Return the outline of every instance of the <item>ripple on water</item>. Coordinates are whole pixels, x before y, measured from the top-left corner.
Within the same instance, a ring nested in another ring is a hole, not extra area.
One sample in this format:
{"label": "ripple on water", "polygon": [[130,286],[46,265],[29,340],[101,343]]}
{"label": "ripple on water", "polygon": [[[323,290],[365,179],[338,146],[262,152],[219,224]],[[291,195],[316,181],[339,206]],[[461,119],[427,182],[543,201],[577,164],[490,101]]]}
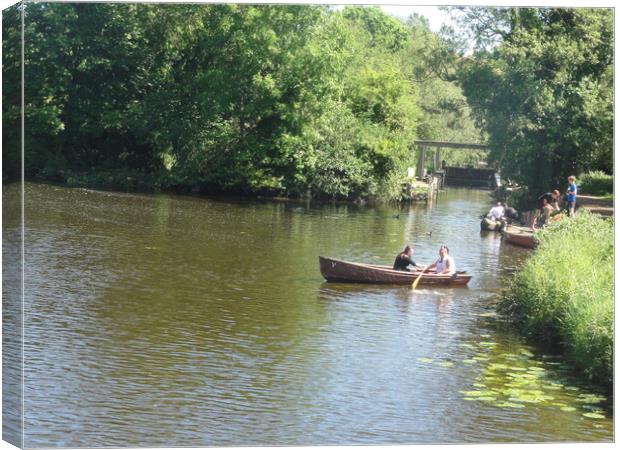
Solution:
{"label": "ripple on water", "polygon": [[[612,437],[611,414],[591,391],[570,380],[555,359],[541,359],[492,315],[493,294],[501,287],[501,277],[518,265],[526,253],[480,234],[478,217],[488,206],[487,192],[448,189],[433,205],[403,208],[397,220],[391,207],[366,208],[352,205],[301,205],[237,200],[99,193],[28,185],[26,335],[26,445],[31,447],[304,445],[564,441],[609,441]],[[439,245],[447,243],[460,268],[475,274],[468,288],[458,289],[369,286],[324,283],[318,271],[318,255],[389,264],[408,241],[415,243],[415,260],[424,264],[436,260]]]}

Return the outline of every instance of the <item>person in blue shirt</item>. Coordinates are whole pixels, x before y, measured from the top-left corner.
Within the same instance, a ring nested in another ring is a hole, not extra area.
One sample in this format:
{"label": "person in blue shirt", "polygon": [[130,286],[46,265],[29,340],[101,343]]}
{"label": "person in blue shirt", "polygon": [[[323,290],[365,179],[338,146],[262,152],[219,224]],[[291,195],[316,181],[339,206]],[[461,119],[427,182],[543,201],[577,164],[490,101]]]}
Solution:
{"label": "person in blue shirt", "polygon": [[566,192],[566,198],[567,206],[569,214],[569,217],[573,217],[576,203],[577,193],[577,189],[576,180],[575,176],[570,175],[568,179],[569,186]]}

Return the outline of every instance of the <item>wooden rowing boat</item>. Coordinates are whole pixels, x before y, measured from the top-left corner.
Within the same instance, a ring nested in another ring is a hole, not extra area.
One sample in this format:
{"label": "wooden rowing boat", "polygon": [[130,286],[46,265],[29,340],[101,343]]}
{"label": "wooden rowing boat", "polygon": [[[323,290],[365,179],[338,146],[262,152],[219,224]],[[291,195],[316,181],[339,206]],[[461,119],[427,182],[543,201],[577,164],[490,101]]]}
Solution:
{"label": "wooden rowing boat", "polygon": [[[356,283],[389,284],[412,284],[419,275],[420,271],[403,271],[393,270],[391,266],[369,264],[349,262],[327,257],[319,256],[320,267],[321,273],[327,281],[334,281]],[[423,274],[419,283],[422,285],[436,285],[463,286],[468,283],[472,276],[463,271],[458,271],[452,275],[437,274],[434,270]]]}
{"label": "wooden rowing boat", "polygon": [[494,220],[486,217],[485,217],[481,219],[481,230],[486,231],[501,231],[503,223],[504,222]]}
{"label": "wooden rowing boat", "polygon": [[509,226],[503,230],[503,236],[506,241],[510,243],[515,245],[532,249],[536,247],[536,242],[533,230],[519,227]]}

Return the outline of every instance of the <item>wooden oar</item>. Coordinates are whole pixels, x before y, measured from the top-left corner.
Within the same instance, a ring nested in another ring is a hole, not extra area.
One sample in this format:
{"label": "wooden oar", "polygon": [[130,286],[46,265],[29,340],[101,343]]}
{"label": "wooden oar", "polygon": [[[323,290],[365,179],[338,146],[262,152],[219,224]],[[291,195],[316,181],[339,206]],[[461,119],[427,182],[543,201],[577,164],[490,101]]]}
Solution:
{"label": "wooden oar", "polygon": [[412,289],[415,289],[417,286],[424,272],[428,266],[424,266],[424,267],[420,273],[420,274],[412,284]]}

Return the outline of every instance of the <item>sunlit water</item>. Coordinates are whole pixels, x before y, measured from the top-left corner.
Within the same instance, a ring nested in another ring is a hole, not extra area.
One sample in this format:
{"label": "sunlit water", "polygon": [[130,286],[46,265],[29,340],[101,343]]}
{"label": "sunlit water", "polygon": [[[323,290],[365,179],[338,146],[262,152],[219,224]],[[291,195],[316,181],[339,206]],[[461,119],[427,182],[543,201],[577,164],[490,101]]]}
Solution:
{"label": "sunlit water", "polygon": [[[498,234],[479,232],[479,216],[491,206],[488,192],[453,188],[441,194],[435,204],[403,208],[343,206],[124,194],[26,184],[25,327],[25,445],[31,447],[309,445],[510,442],[611,441],[613,436],[612,412],[592,388],[576,383],[561,359],[527,344],[493,313],[497,295],[510,273],[523,262],[529,251],[503,242]],[[414,259],[423,265],[433,261],[441,244],[448,245],[459,269],[474,274],[467,288],[392,287],[325,283],[319,272],[318,255],[389,264],[408,241],[415,244]],[[14,222],[5,220],[4,252],[15,251]],[[18,186],[7,186],[7,196]]]}

